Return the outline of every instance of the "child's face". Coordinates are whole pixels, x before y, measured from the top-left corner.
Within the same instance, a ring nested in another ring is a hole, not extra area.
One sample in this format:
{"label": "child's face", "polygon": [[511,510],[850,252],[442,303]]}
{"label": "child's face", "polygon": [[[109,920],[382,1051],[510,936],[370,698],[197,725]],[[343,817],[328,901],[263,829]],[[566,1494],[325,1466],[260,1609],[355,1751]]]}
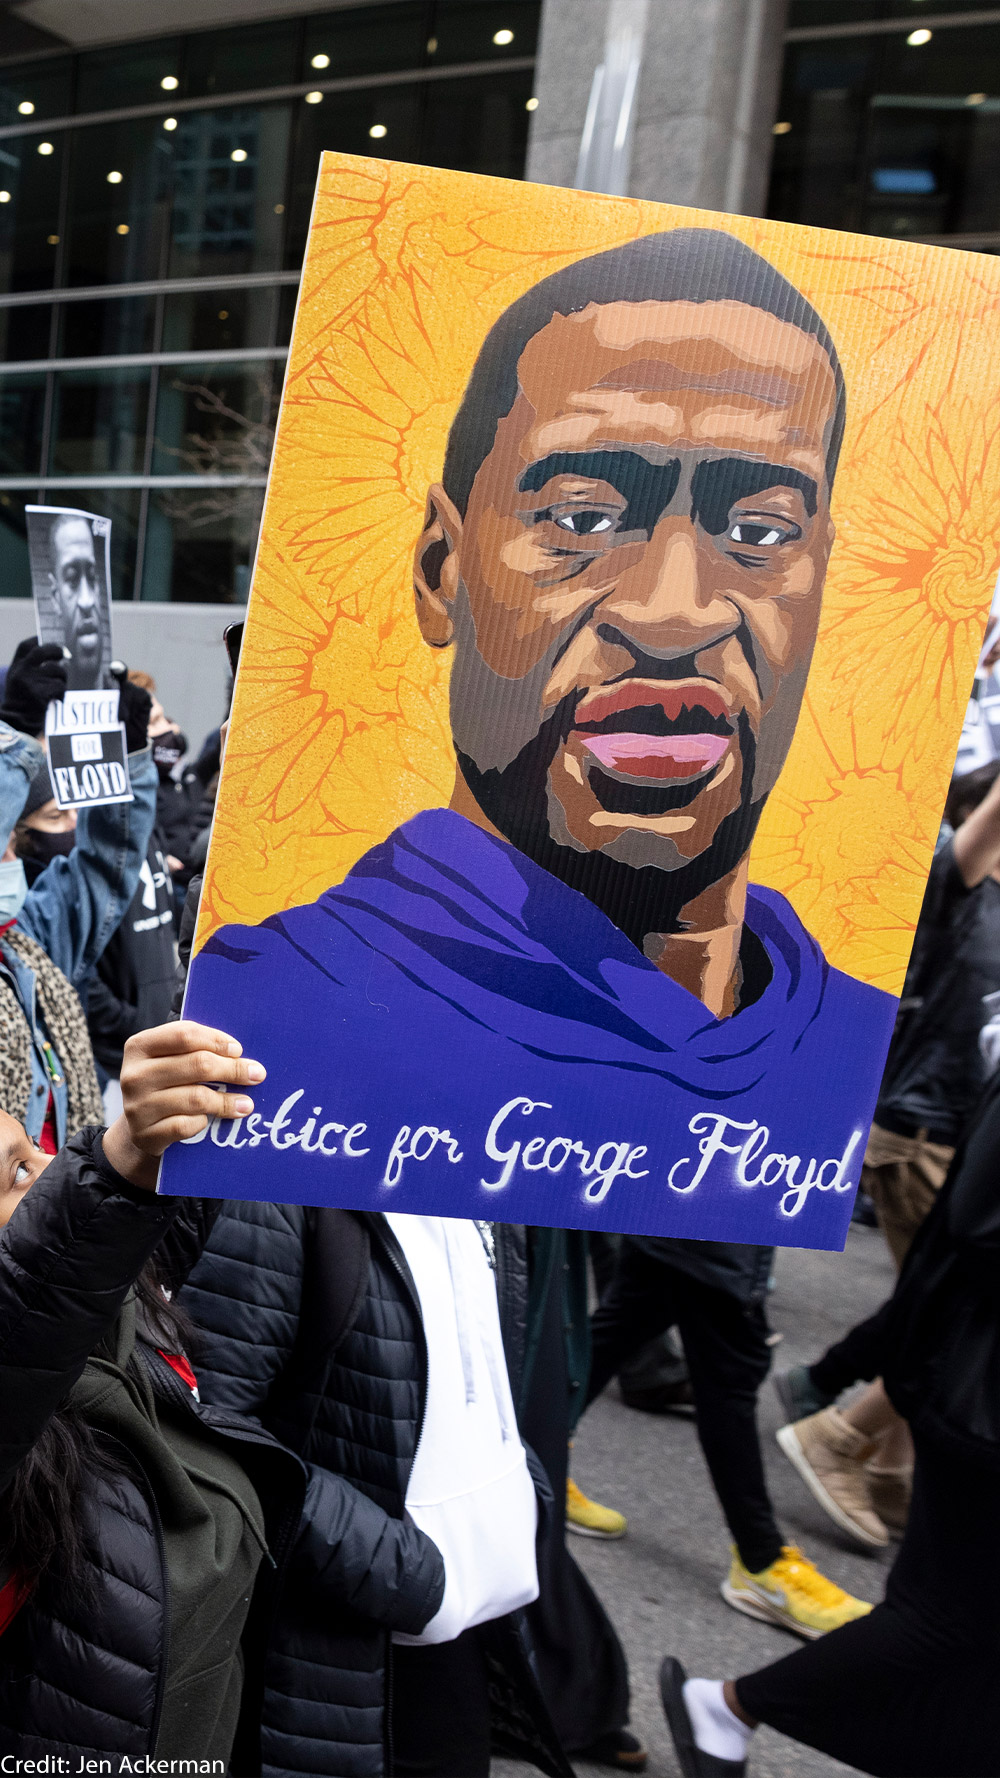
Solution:
{"label": "child's face", "polygon": [[26,1192],[47,1166],[52,1158],[34,1145],[19,1122],[5,1112],[0,1112],[0,1229],[4,1228]]}

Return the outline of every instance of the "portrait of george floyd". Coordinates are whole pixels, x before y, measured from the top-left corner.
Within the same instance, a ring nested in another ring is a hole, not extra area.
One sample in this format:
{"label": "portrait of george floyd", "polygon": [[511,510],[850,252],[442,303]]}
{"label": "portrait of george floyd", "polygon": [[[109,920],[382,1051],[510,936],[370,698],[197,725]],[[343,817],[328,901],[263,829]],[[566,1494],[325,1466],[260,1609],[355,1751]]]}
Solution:
{"label": "portrait of george floyd", "polygon": [[111,685],[110,520],[78,509],[29,505],[25,508],[33,596],[39,641],[63,645],[69,651],[67,690],[100,690]]}
{"label": "portrait of george floyd", "polygon": [[161,1190],[781,1244],[842,1247],[928,866],[1000,558],[1000,412],[987,369],[1000,296],[1000,264],[971,255],[328,154],[321,169],[184,1014],[232,1033],[269,1071],[249,1117],[212,1127],[166,1156]]}

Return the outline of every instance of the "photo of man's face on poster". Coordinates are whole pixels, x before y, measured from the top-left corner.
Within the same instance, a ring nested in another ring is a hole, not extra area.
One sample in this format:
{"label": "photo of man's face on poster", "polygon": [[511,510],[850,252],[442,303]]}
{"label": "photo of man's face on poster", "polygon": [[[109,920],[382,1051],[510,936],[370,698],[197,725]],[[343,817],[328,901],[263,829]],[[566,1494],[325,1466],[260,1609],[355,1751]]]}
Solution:
{"label": "photo of man's face on poster", "polygon": [[75,509],[27,507],[29,553],[39,638],[41,642],[62,644],[69,652],[66,687],[70,690],[102,689],[107,683],[111,654],[110,594],[108,565],[110,521]]}
{"label": "photo of man's face on poster", "polygon": [[[732,913],[745,892],[744,864],[760,814],[788,753],[807,679],[833,537],[829,498],[846,414],[844,382],[834,344],[815,309],[757,254],[721,231],[676,230],[579,263],[543,282],[503,315],[486,341],[451,432],[442,483],[431,487],[415,567],[417,614],[428,643],[454,649],[450,717],[460,771],[453,806],[489,823],[506,839],[594,900],[661,967],[720,1014],[736,1010],[740,934]],[[688,935],[729,929],[729,943],[696,950]]]}
{"label": "photo of man's face on poster", "polygon": [[[940,548],[928,544],[927,592],[876,586],[855,615],[844,593],[834,509],[880,558],[891,463],[913,433],[874,390],[904,390],[920,354],[892,356],[881,263],[863,300],[830,285],[837,254],[825,235],[591,198],[333,156],[324,163],[263,525],[185,1015],[232,1031],[269,1071],[253,1112],[166,1158],[165,1190],[267,1198],[766,1244],[842,1246],[903,979],[878,954],[877,902],[849,927],[847,885],[882,840],[880,821],[928,796],[883,768],[875,724],[906,721],[930,695],[895,663],[876,689],[860,670],[872,629],[903,639],[939,596]],[[929,806],[902,901],[912,934],[937,821]],[[952,263],[895,242],[907,271],[950,301]],[[876,405],[881,429],[858,462],[842,446]],[[334,233],[371,200],[357,264]],[[887,363],[867,387],[864,354],[879,326]],[[987,548],[979,604],[985,617],[995,566]],[[961,361],[947,375],[974,389],[976,375]],[[949,761],[933,766],[942,801]]]}

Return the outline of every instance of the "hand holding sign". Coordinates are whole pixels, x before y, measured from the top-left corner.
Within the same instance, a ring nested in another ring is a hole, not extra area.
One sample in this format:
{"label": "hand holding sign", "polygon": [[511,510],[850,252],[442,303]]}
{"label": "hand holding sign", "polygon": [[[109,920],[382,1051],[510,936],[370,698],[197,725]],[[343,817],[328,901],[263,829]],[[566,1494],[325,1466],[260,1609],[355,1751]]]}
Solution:
{"label": "hand holding sign", "polygon": [[59,643],[39,644],[32,636],[19,643],[8,671],[0,719],[16,730],[38,739],[44,732],[47,707],[52,700],[62,700],[67,688],[67,669],[68,651]]}

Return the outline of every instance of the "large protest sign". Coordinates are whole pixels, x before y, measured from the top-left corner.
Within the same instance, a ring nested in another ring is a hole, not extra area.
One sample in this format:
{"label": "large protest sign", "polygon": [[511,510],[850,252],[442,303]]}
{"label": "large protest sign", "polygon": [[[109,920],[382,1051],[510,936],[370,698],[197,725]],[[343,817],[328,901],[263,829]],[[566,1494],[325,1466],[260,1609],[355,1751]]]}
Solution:
{"label": "large protest sign", "polygon": [[27,505],[26,512],[31,579],[39,640],[43,643],[62,643],[70,652],[66,681],[70,690],[94,690],[110,686],[111,630],[110,519],[74,508]]}
{"label": "large protest sign", "polygon": [[269,1070],[250,1118],[213,1127],[165,1158],[162,1190],[750,1241],[841,1247],[1000,556],[1000,408],[994,371],[1000,261],[944,250],[328,154],[319,178],[185,1011],[234,1034]]}

